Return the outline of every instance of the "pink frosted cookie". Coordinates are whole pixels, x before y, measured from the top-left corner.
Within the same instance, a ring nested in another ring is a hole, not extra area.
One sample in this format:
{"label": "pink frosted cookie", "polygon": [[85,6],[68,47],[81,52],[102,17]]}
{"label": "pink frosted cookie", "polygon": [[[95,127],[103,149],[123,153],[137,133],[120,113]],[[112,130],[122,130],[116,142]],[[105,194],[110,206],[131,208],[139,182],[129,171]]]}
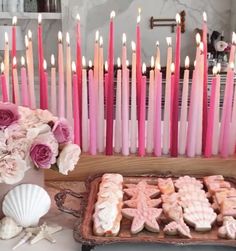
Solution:
{"label": "pink frosted cookie", "polygon": [[223,226],[218,229],[218,233],[219,237],[227,239],[230,239],[235,240],[236,238],[236,220],[232,217],[228,216],[230,217],[224,217],[223,220]]}
{"label": "pink frosted cookie", "polygon": [[[154,199],[146,198],[147,203],[148,207],[158,207],[162,202],[163,201],[159,198],[160,199]],[[124,201],[124,205],[126,205],[128,207],[133,208],[137,208],[138,203],[138,199],[132,199]]]}
{"label": "pink frosted cookie", "polygon": [[150,231],[153,232],[159,232],[159,225],[157,221],[157,220],[160,216],[162,211],[162,209],[148,207],[146,200],[146,198],[144,194],[140,193],[138,197],[138,201],[137,208],[123,208],[122,211],[123,216],[129,219],[132,219],[131,232],[132,234],[136,234],[141,231],[145,228]]}
{"label": "pink frosted cookie", "polygon": [[173,221],[171,222],[165,226],[163,230],[165,234],[170,235],[178,235],[182,237],[192,238],[190,231],[190,229],[183,221],[179,222]]}
{"label": "pink frosted cookie", "polygon": [[199,187],[197,188],[201,189],[203,188],[203,184],[201,183],[202,182],[193,177],[188,176],[184,176],[179,178],[175,181],[175,184],[176,188],[181,189],[179,188],[188,187]]}
{"label": "pink frosted cookie", "polygon": [[147,182],[145,181],[141,181],[137,184],[126,184],[124,185],[128,188],[124,189],[124,192],[133,199],[136,199],[138,196],[140,192],[144,193],[146,197],[152,198],[156,196],[160,193],[159,188],[158,190],[157,186],[147,184]]}
{"label": "pink frosted cookie", "polygon": [[175,192],[174,184],[171,178],[164,179],[162,178],[158,178],[157,180],[158,184],[158,188],[159,188],[162,194],[171,194]]}

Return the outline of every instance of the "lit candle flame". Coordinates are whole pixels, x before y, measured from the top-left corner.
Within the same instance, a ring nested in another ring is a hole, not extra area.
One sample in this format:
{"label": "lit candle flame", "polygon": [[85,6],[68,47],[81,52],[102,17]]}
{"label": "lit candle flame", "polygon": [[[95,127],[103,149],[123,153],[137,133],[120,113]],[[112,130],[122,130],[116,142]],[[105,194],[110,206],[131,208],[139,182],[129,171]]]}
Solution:
{"label": "lit candle flame", "polygon": [[96,30],[95,35],[95,42],[98,43],[99,39],[99,32],[100,31]]}
{"label": "lit candle flame", "polygon": [[126,60],[126,66],[129,67],[129,60]]}
{"label": "lit candle flame", "polygon": [[28,30],[28,36],[29,40],[32,40],[32,34],[31,30]]}
{"label": "lit candle flame", "polygon": [[105,61],[105,70],[107,73],[108,69],[108,63],[109,62]]}
{"label": "lit candle flame", "polygon": [[181,18],[179,13],[177,13],[176,16],[176,22],[178,26],[181,22]]}
{"label": "lit candle flame", "polygon": [[113,11],[115,10],[111,11],[110,15],[110,19],[114,19],[115,17],[115,11]]}
{"label": "lit candle flame", "polygon": [[186,56],[185,61],[185,67],[186,69],[189,68],[190,62],[189,56]]}
{"label": "lit candle flame", "polygon": [[159,47],[159,41],[156,41],[156,47]]}
{"label": "lit candle flame", "polygon": [[122,44],[125,45],[126,45],[126,35],[127,34],[123,33],[122,38]]}
{"label": "lit candle flame", "polygon": [[71,65],[73,73],[76,73],[76,65],[74,61],[72,61],[72,65]]}
{"label": "lit candle flame", "polygon": [[100,47],[104,46],[103,45],[103,37],[101,36],[100,35],[99,42]]}
{"label": "lit candle flame", "polygon": [[155,63],[153,55],[151,58],[151,68],[154,68]]}
{"label": "lit candle flame", "polygon": [[80,21],[80,16],[78,12],[76,16],[77,21]]}
{"label": "lit candle flame", "polygon": [[232,70],[234,70],[234,63],[232,62],[230,62],[230,65],[229,65]]}
{"label": "lit candle flame", "polygon": [[121,60],[119,56],[117,59],[117,67],[120,68],[121,66]]}
{"label": "lit candle flame", "polygon": [[160,71],[161,70],[161,66],[160,63],[156,62],[156,68]]}
{"label": "lit candle flame", "polygon": [[173,63],[171,63],[170,70],[171,68],[171,73],[174,74],[175,70],[175,64]]}
{"label": "lit candle flame", "polygon": [[93,61],[89,60],[88,64],[91,69],[92,67],[92,62]]}
{"label": "lit candle flame", "polygon": [[44,71],[48,70],[47,69],[47,63],[45,59],[44,58],[43,67]]}
{"label": "lit candle flame", "polygon": [[42,14],[40,12],[38,15],[38,24],[41,25],[42,21]]}
{"label": "lit candle flame", "polygon": [[203,13],[203,21],[206,22],[207,22],[207,15],[205,11]]}
{"label": "lit candle flame", "polygon": [[12,21],[12,25],[14,25],[14,27],[17,23],[17,17],[15,16],[13,16]]}
{"label": "lit candle flame", "polygon": [[4,35],[5,35],[5,42],[7,45],[9,41],[8,37],[8,33],[6,31]]}
{"label": "lit candle flame", "polygon": [[29,36],[25,35],[25,45],[27,50],[29,46],[29,42],[28,37]]}
{"label": "lit candle flame", "polygon": [[196,40],[197,46],[199,46],[201,42],[201,37],[199,33],[197,33],[196,36]]}
{"label": "lit candle flame", "polygon": [[53,53],[51,56],[51,64],[54,68],[55,64],[55,57]]}
{"label": "lit candle flame", "polygon": [[139,24],[141,20],[141,8],[138,8],[138,13],[137,20],[137,24]]}
{"label": "lit candle flame", "polygon": [[217,67],[218,66],[214,66],[212,70],[214,76],[218,75],[217,74],[217,70],[218,72]]}
{"label": "lit candle flame", "polygon": [[234,31],[232,34],[232,44],[235,45],[236,45],[236,33]]}
{"label": "lit candle flame", "polygon": [[200,43],[199,47],[201,52],[205,51],[204,50],[204,46],[203,42],[200,42]]}
{"label": "lit candle flame", "polygon": [[196,60],[194,60],[194,67],[196,67]]}
{"label": "lit candle flame", "polygon": [[1,66],[1,73],[4,74],[5,66],[4,68],[4,63],[2,61]]}
{"label": "lit candle flame", "polygon": [[84,56],[82,58],[82,64],[83,68],[86,68],[86,60]]}
{"label": "lit candle flame", "polygon": [[23,55],[21,58],[21,64],[23,68],[25,65],[25,59]]}
{"label": "lit candle flame", "polygon": [[136,50],[136,45],[134,41],[132,41],[131,44],[132,51],[135,52]]}
{"label": "lit candle flame", "polygon": [[13,57],[13,66],[15,67],[17,63],[17,61],[16,57]]}
{"label": "lit candle flame", "polygon": [[221,63],[217,63],[217,72],[220,73],[221,71]]}
{"label": "lit candle flame", "polygon": [[172,43],[172,38],[170,37],[166,37],[166,41],[169,48],[170,47]]}
{"label": "lit candle flame", "polygon": [[69,47],[70,45],[70,36],[68,32],[66,34],[66,42]]}
{"label": "lit candle flame", "polygon": [[146,72],[146,64],[144,62],[142,65],[142,73],[145,74]]}
{"label": "lit candle flame", "polygon": [[61,43],[62,43],[62,32],[60,30],[58,33],[58,42]]}

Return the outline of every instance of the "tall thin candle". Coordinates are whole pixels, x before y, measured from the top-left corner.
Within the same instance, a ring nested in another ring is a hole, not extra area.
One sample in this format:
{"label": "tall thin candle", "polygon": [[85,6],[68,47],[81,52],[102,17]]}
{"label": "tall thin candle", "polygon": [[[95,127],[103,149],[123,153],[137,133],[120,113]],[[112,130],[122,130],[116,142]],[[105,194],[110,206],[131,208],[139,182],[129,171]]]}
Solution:
{"label": "tall thin candle", "polygon": [[6,81],[6,85],[8,98],[9,100],[9,90],[10,92],[9,83],[9,43],[8,34],[9,33],[5,32],[5,38],[4,55],[4,74]]}
{"label": "tall thin candle", "polygon": [[171,37],[167,37],[166,39],[168,47],[167,52],[167,56],[166,73],[166,77],[165,96],[164,110],[163,129],[163,152],[164,154],[168,154],[169,153],[170,143],[170,128],[171,108],[171,69],[170,69],[172,61],[172,47],[171,45],[172,41]]}
{"label": "tall thin candle", "polygon": [[87,81],[87,77],[86,62],[85,57],[82,57],[82,63],[83,67],[82,72],[82,125],[82,148],[84,152],[88,152],[89,148],[89,139],[88,120],[88,98]]}
{"label": "tall thin candle", "polygon": [[92,155],[96,155],[97,150],[96,145],[96,138],[97,140],[96,133],[96,104],[94,82],[92,66],[92,61],[89,61],[89,74],[88,72],[89,80],[89,111],[90,129],[90,154]]}
{"label": "tall thin candle", "polygon": [[107,99],[107,103],[106,130],[106,155],[112,155],[113,153],[113,108],[114,88],[114,21],[115,13],[116,12],[112,11],[110,17],[109,39],[108,63],[108,92]]}
{"label": "tall thin candle", "polygon": [[22,101],[22,105],[28,107],[29,105],[29,95],[28,88],[27,77],[25,63],[25,59],[22,55],[21,60],[21,66],[22,64],[21,71],[21,87]]}
{"label": "tall thin candle", "polygon": [[57,115],[57,96],[56,79],[56,74],[55,61],[55,57],[52,53],[51,58],[51,99],[50,97],[51,103],[51,112],[55,115]]}
{"label": "tall thin candle", "polygon": [[48,109],[48,78],[47,67],[47,63],[45,59],[43,63],[43,68],[44,72],[43,73],[43,79],[44,77],[43,81],[44,85],[43,91],[44,89],[44,106],[45,108],[43,109]]}
{"label": "tall thin candle", "polygon": [[122,42],[123,43],[122,50],[122,154],[126,156],[129,154],[129,102],[129,89],[127,77],[127,67],[126,63],[127,57],[126,38],[126,35],[124,34],[123,33]]}
{"label": "tall thin candle", "polygon": [[1,73],[0,80],[1,84],[2,96],[2,102],[8,102],[8,94],[7,90],[6,81],[4,70],[4,64],[2,61],[1,66]]}
{"label": "tall thin candle", "polygon": [[[138,152],[139,150],[139,156],[144,156],[145,154],[145,134],[146,110],[146,76],[144,75],[142,77],[142,82],[140,92],[140,106],[139,125],[139,134],[138,141],[139,147]],[[146,71],[146,67],[145,62],[142,67],[143,75]]]}
{"label": "tall thin candle", "polygon": [[160,52],[159,41],[156,41],[156,55],[155,66],[156,68],[159,64],[160,66]]}
{"label": "tall thin candle", "polygon": [[119,57],[117,60],[117,68],[118,66],[117,73],[117,78],[116,97],[116,101],[115,120],[115,142],[114,150],[116,153],[120,153],[121,152],[122,144],[122,136],[121,138],[122,132],[122,127],[121,108],[121,98],[122,100],[121,91],[122,72],[121,69],[121,61]]}
{"label": "tall thin candle", "polygon": [[178,153],[178,122],[179,96],[179,87],[180,67],[180,60],[181,40],[181,29],[180,20],[180,16],[177,12],[176,19],[177,26],[176,29],[176,40],[175,59],[175,82],[173,98],[172,121],[171,119],[171,151],[170,153],[172,157],[177,157]]}
{"label": "tall thin candle", "polygon": [[179,139],[179,154],[183,155],[186,151],[187,130],[187,125],[188,117],[187,119],[188,103],[188,98],[189,80],[189,57],[187,56],[185,60],[185,66],[184,77],[182,94],[182,98],[181,109],[180,120]]}
{"label": "tall thin candle", "polygon": [[17,102],[15,99],[15,93],[16,93],[18,92],[14,90],[15,85],[19,85],[17,84],[19,83],[15,84],[14,81],[15,79],[13,75],[14,68],[13,59],[16,58],[16,30],[17,18],[15,15],[12,20],[12,49],[11,53],[12,63],[12,98],[14,103],[18,103]]}
{"label": "tall thin candle", "polygon": [[72,63],[73,79],[72,77],[73,85],[73,106],[74,130],[74,143],[80,146],[80,126],[79,128],[80,123],[79,110],[79,105],[78,88],[78,83],[76,71],[76,65],[74,61]]}
{"label": "tall thin candle", "polygon": [[12,89],[14,90],[13,95],[13,100],[15,104],[20,105],[19,89],[18,77],[17,68],[17,61],[15,56],[13,59],[13,70],[12,74],[13,78],[13,87]]}

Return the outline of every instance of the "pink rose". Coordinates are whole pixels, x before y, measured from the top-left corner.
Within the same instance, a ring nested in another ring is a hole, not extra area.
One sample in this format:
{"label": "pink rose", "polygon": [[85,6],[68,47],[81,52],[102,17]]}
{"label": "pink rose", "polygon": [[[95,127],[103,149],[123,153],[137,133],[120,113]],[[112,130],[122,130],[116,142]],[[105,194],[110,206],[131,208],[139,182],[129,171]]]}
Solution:
{"label": "pink rose", "polygon": [[18,109],[17,105],[16,105],[12,103],[4,103],[0,102],[0,127],[6,127],[10,125],[17,120],[18,120],[19,116]]}
{"label": "pink rose", "polygon": [[32,161],[36,167],[45,169],[49,169],[53,163],[54,164],[56,162],[56,158],[58,154],[58,144],[52,133],[47,133],[43,134],[40,134],[35,140],[30,149],[30,156]]}
{"label": "pink rose", "polygon": [[67,121],[65,120],[59,120],[57,121],[56,121],[53,127],[52,131],[55,137],[59,144],[65,144],[72,141],[72,137],[71,128],[69,126]]}

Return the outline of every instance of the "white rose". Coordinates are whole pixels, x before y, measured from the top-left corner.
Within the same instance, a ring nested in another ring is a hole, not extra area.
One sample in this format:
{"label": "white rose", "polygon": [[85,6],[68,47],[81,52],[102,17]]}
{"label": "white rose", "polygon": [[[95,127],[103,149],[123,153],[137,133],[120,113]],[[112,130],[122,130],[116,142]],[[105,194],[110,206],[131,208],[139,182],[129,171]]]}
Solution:
{"label": "white rose", "polygon": [[33,140],[34,139],[39,135],[45,133],[52,131],[51,130],[50,126],[46,124],[41,124],[43,125],[40,125],[34,128],[29,128],[27,131],[27,137],[29,140]]}
{"label": "white rose", "polygon": [[81,151],[79,146],[75,144],[69,144],[65,146],[61,152],[57,160],[57,164],[59,169],[59,172],[65,175],[68,175],[68,171],[73,171],[79,159]]}
{"label": "white rose", "polygon": [[27,170],[27,166],[26,163],[20,156],[16,155],[12,156],[13,155],[8,155],[0,160],[0,183],[13,184],[20,182],[23,179],[25,171]]}

